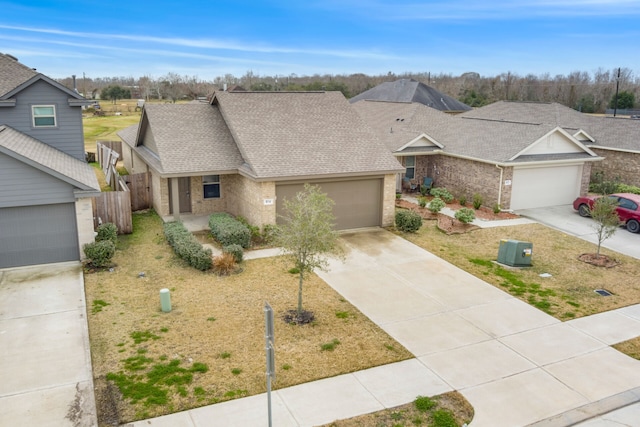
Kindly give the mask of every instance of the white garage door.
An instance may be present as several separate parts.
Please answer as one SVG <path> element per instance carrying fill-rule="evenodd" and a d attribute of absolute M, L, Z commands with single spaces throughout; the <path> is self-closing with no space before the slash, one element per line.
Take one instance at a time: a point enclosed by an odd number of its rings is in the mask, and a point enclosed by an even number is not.
<path fill-rule="evenodd" d="M 0 268 L 79 260 L 78 234 L 76 226 L 75 208 L 73 203 L 20 207 L 0 208 Z"/>
<path fill-rule="evenodd" d="M 510 208 L 514 210 L 571 204 L 580 192 L 582 169 L 582 165 L 564 166 L 514 169 L 512 187 L 511 204 Z"/>
<path fill-rule="evenodd" d="M 335 202 L 333 212 L 336 219 L 336 229 L 341 230 L 374 226 L 380 226 L 382 215 L 382 198 L 383 178 L 378 178 L 341 181 L 323 182 L 310 182 L 320 186 L 322 191 Z M 276 211 L 278 215 L 277 223 L 281 222 L 280 215 L 285 214 L 283 203 L 285 199 L 292 199 L 296 194 L 304 189 L 304 183 L 294 184 L 276 184 Z"/>

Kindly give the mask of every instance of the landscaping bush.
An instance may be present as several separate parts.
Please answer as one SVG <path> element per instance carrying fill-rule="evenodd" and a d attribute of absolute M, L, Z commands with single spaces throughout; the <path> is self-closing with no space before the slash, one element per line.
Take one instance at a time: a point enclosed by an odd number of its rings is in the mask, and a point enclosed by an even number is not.
<path fill-rule="evenodd" d="M 427 198 L 423 196 L 419 197 L 418 198 L 418 203 L 421 208 L 424 208 L 426 206 L 427 202 Z"/>
<path fill-rule="evenodd" d="M 250 232 L 252 239 L 261 239 L 261 237 L 260 228 L 256 226 L 251 225 L 248 221 L 247 219 L 242 216 L 238 216 L 237 215 L 236 220 L 248 228 Z"/>
<path fill-rule="evenodd" d="M 223 253 L 228 253 L 234 256 L 235 261 L 238 263 L 242 262 L 243 258 L 243 249 L 240 245 L 236 245 L 234 244 L 232 245 L 224 246 L 222 249 Z"/>
<path fill-rule="evenodd" d="M 468 208 L 462 208 L 455 213 L 455 218 L 461 222 L 466 224 L 472 222 L 475 218 L 475 213 L 472 209 Z"/>
<path fill-rule="evenodd" d="M 445 188 L 433 188 L 429 193 L 433 196 L 438 197 L 447 203 L 451 203 L 452 202 L 454 198 L 452 194 Z"/>
<path fill-rule="evenodd" d="M 164 233 L 167 240 L 178 256 L 188 262 L 188 264 L 197 269 L 203 271 L 210 269 L 212 264 L 212 253 L 210 249 L 204 249 L 195 237 L 184 226 L 181 222 L 169 222 L 164 225 Z"/>
<path fill-rule="evenodd" d="M 213 262 L 213 269 L 217 274 L 222 275 L 228 275 L 232 273 L 236 270 L 237 266 L 236 261 L 234 257 L 231 253 L 222 253 L 221 255 L 214 257 Z"/>
<path fill-rule="evenodd" d="M 265 243 L 271 243 L 274 239 L 277 233 L 278 233 L 278 229 L 277 225 L 273 224 L 268 224 L 263 227 L 262 236 L 262 238 Z"/>
<path fill-rule="evenodd" d="M 621 183 L 618 183 L 617 186 L 616 190 L 613 192 L 618 193 L 625 193 L 640 194 L 640 187 L 638 187 Z"/>
<path fill-rule="evenodd" d="M 117 232 L 118 230 L 116 225 L 112 223 L 103 223 L 98 226 L 97 230 L 97 234 L 94 241 L 103 241 L 107 240 L 111 241 L 115 244 L 117 244 Z"/>
<path fill-rule="evenodd" d="M 429 204 L 429 210 L 434 213 L 437 213 L 441 211 L 445 206 L 445 202 L 441 199 L 439 197 L 435 197 Z"/>
<path fill-rule="evenodd" d="M 101 268 L 109 266 L 116 250 L 114 241 L 109 240 L 103 240 L 85 244 L 83 247 L 85 255 L 90 261 L 93 266 Z"/>
<path fill-rule="evenodd" d="M 478 193 L 477 193 L 473 195 L 473 205 L 474 209 L 479 210 L 483 203 L 483 196 Z"/>
<path fill-rule="evenodd" d="M 400 231 L 406 232 L 415 232 L 421 228 L 422 224 L 422 217 L 417 213 L 413 211 L 409 210 L 400 210 L 396 212 L 395 218 L 396 226 Z"/>
<path fill-rule="evenodd" d="M 497 202 L 495 205 L 494 203 L 493 210 L 494 214 L 499 214 L 501 212 L 501 208 L 499 204 Z"/>
<path fill-rule="evenodd" d="M 464 207 L 467 203 L 467 199 L 466 195 L 461 195 L 459 198 L 459 204 Z"/>
<path fill-rule="evenodd" d="M 248 248 L 250 246 L 251 238 L 251 233 L 248 227 L 228 214 L 224 213 L 213 213 L 209 219 L 209 225 L 212 234 L 215 239 L 224 246 L 236 244 L 244 248 Z"/>

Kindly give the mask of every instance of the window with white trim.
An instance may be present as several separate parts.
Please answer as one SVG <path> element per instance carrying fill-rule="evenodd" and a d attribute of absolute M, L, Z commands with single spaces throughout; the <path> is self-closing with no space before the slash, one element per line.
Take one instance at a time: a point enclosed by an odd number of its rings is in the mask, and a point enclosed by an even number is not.
<path fill-rule="evenodd" d="M 204 199 L 220 198 L 220 175 L 210 175 L 208 176 L 203 176 L 203 195 Z"/>
<path fill-rule="evenodd" d="M 54 105 L 32 105 L 32 109 L 33 127 L 56 127 L 56 113 Z"/>
<path fill-rule="evenodd" d="M 415 175 L 415 156 L 408 156 L 406 157 L 405 158 L 405 177 L 408 179 L 414 179 Z"/>

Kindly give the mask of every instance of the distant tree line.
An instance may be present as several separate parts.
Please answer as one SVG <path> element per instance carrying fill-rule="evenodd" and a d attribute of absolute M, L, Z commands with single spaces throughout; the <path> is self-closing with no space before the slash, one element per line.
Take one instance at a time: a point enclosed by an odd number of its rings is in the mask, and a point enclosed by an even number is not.
<path fill-rule="evenodd" d="M 214 91 L 239 86 L 246 90 L 263 91 L 337 90 L 350 98 L 383 82 L 409 78 L 422 82 L 473 107 L 478 107 L 502 100 L 549 102 L 556 102 L 586 113 L 604 113 L 606 109 L 616 107 L 615 96 L 618 87 L 617 109 L 640 107 L 640 77 L 635 77 L 629 68 L 620 68 L 619 78 L 617 68 L 609 70 L 600 68 L 591 73 L 576 71 L 566 75 L 535 74 L 520 75 L 509 72 L 494 76 L 482 76 L 474 71 L 455 76 L 451 74 L 412 73 L 373 75 L 364 74 L 299 76 L 295 74 L 268 76 L 259 76 L 250 71 L 239 77 L 229 74 L 217 77 L 212 81 L 201 80 L 196 76 L 182 76 L 175 73 L 169 73 L 160 77 L 143 76 L 138 78 L 122 77 L 80 78 L 77 82 L 77 89 L 88 98 L 97 98 L 105 88 L 119 86 L 130 91 L 131 98 L 162 99 L 173 102 L 180 99 L 194 99 L 211 96 Z M 58 80 L 71 89 L 73 83 L 72 77 Z"/>

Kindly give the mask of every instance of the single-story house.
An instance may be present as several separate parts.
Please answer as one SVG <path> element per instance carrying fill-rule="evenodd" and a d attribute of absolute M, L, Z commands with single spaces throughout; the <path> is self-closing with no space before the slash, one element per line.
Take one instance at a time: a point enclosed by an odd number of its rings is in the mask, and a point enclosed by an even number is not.
<path fill-rule="evenodd" d="M 474 194 L 481 194 L 486 206 L 500 205 L 503 210 L 515 210 L 571 203 L 579 195 L 587 192 L 592 164 L 603 159 L 581 141 L 584 133 L 579 130 L 571 132 L 556 124 L 542 123 L 527 123 L 466 116 L 470 113 L 452 116 L 417 103 L 365 101 L 352 104 L 361 116 L 382 137 L 391 153 L 401 161 L 406 170 L 396 183 L 397 189 L 401 190 L 401 179 L 406 176 L 419 185 L 425 177 L 433 178 L 434 186 L 447 188 L 457 197 L 464 195 L 470 200 Z"/>
<path fill-rule="evenodd" d="M 452 97 L 441 92 L 430 86 L 412 79 L 400 79 L 392 82 L 384 82 L 351 98 L 349 103 L 354 103 L 364 100 L 398 102 L 412 102 L 419 103 L 437 110 L 451 114 L 455 114 L 471 110 L 473 108 Z"/>
<path fill-rule="evenodd" d="M 340 92 L 222 92 L 214 93 L 210 103 L 168 104 L 145 104 L 139 124 L 121 131 L 125 167 L 131 173 L 151 173 L 153 208 L 163 217 L 190 213 L 200 215 L 222 211 L 245 217 L 252 225 L 263 226 L 281 221 L 284 200 L 293 197 L 307 183 L 319 185 L 335 203 L 336 229 L 391 225 L 394 221 L 396 175 L 404 170 L 385 146 L 364 122 Z"/>
<path fill-rule="evenodd" d="M 561 127 L 573 135 L 596 154 L 604 158 L 601 162 L 594 163 L 592 169 L 592 178 L 596 172 L 602 172 L 607 180 L 619 178 L 621 182 L 631 185 L 640 186 L 640 121 L 621 117 L 607 117 L 584 114 L 557 103 L 529 102 L 513 102 L 501 101 L 463 114 L 464 117 L 509 121 L 523 123 L 531 123 L 548 124 Z"/>
<path fill-rule="evenodd" d="M 76 92 L 22 64 L 13 56 L 0 53 L 0 268 L 79 260 L 83 257 L 82 246 L 94 240 L 92 200 L 101 190 L 92 168 L 85 161 L 81 108 L 89 102 Z"/>

